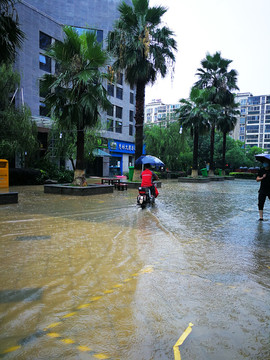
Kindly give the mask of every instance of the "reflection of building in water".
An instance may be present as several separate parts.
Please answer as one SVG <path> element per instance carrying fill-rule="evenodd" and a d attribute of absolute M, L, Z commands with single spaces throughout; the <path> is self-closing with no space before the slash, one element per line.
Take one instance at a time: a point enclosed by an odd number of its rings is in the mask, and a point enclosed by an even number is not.
<path fill-rule="evenodd" d="M 270 95 L 266 95 L 254 96 L 248 92 L 246 93 L 238 93 L 236 96 L 236 103 L 239 103 L 239 108 L 240 114 L 238 117 L 237 123 L 235 128 L 231 135 L 236 140 L 240 140 L 244 142 L 246 146 L 257 146 L 270 151 Z"/>
<path fill-rule="evenodd" d="M 145 105 L 145 116 L 144 120 L 145 124 L 154 125 L 166 126 L 167 121 L 168 122 L 172 122 L 177 120 L 177 116 L 175 114 L 175 110 L 179 108 L 181 104 L 165 104 L 160 100 L 162 99 L 157 99 Z"/>
<path fill-rule="evenodd" d="M 22 91 L 18 91 L 16 97 L 17 104 L 25 103 L 30 107 L 33 117 L 38 126 L 40 147 L 40 158 L 44 155 L 49 146 L 48 141 L 49 124 L 48 111 L 44 103 L 45 93 L 40 90 L 39 79 L 45 74 L 57 72 L 57 64 L 45 54 L 46 48 L 56 41 L 63 39 L 62 25 L 69 25 L 73 27 L 80 33 L 85 30 L 95 32 L 98 40 L 105 50 L 107 35 L 119 15 L 118 6 L 122 0 L 48 0 L 44 1 L 36 0 L 24 0 L 16 3 L 16 8 L 18 12 L 20 26 L 26 37 L 16 59 L 16 68 L 21 76 L 21 85 Z M 124 73 L 119 73 L 116 82 L 104 84 L 107 89 L 112 106 L 110 110 L 101 113 L 102 125 L 103 130 L 102 135 L 104 139 L 100 148 L 109 153 L 108 140 L 127 142 L 134 145 L 135 89 L 130 87 L 125 81 Z M 100 173 L 95 175 L 109 175 L 109 157 L 101 156 L 96 158 L 97 168 Z M 123 148 L 119 165 L 122 171 L 128 171 L 129 162 L 134 163 L 133 155 L 124 156 Z M 126 3 L 131 4 L 131 0 L 125 0 Z"/>

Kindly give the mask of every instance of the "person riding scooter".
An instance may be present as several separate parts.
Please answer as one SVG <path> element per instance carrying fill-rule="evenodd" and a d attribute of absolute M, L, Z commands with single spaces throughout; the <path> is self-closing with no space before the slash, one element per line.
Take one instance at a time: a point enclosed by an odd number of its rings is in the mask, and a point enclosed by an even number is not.
<path fill-rule="evenodd" d="M 146 164 L 144 164 L 145 169 L 141 174 L 140 176 L 142 180 L 141 185 L 141 187 L 146 187 L 150 188 L 151 194 L 155 196 L 156 197 L 155 185 L 153 184 L 153 180 L 158 180 L 158 176 L 152 171 L 150 169 L 151 165 L 148 163 Z"/>

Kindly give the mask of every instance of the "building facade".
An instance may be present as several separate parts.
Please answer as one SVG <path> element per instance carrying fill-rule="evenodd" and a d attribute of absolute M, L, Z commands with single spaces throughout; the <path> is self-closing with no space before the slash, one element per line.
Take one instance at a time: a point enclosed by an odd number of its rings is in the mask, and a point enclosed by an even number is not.
<path fill-rule="evenodd" d="M 63 39 L 62 25 L 68 25 L 76 28 L 78 32 L 87 29 L 96 33 L 97 39 L 105 49 L 107 36 L 119 14 L 117 8 L 121 0 L 48 0 L 44 1 L 36 0 L 22 0 L 16 4 L 21 28 L 27 37 L 18 53 L 15 65 L 21 76 L 21 87 L 16 96 L 16 103 L 21 104 L 26 104 L 30 107 L 32 115 L 38 126 L 41 155 L 47 147 L 46 135 L 50 127 L 50 121 L 44 101 L 44 94 L 40 91 L 39 80 L 45 73 L 54 73 L 56 64 L 44 54 L 49 45 L 55 41 Z M 119 142 L 128 145 L 127 149 L 134 148 L 134 124 L 135 102 L 135 89 L 131 89 L 125 81 L 124 74 L 119 74 L 116 82 L 104 84 L 107 89 L 109 98 L 112 104 L 110 111 L 101 113 L 103 148 L 110 156 L 97 158 L 99 174 L 105 176 L 110 175 L 110 169 L 119 174 L 128 171 L 129 165 L 134 163 L 135 148 L 132 153 L 123 146 L 118 154 L 111 150 L 111 143 Z M 131 4 L 131 0 L 126 1 Z"/>
<path fill-rule="evenodd" d="M 175 121 L 177 120 L 177 116 L 175 114 L 175 110 L 179 108 L 181 104 L 165 104 L 160 100 L 162 99 L 156 99 L 154 100 L 153 100 L 149 103 L 145 105 L 145 116 L 144 120 L 145 124 L 150 125 L 154 125 L 166 126 L 167 122 Z"/>
<path fill-rule="evenodd" d="M 269 151 L 270 153 L 270 95 L 266 95 L 254 96 L 248 92 L 246 93 L 238 93 L 236 96 L 236 102 L 239 103 L 239 108 L 240 114 L 238 118 L 236 126 L 231 136 L 236 140 L 240 140 L 244 142 L 246 146 L 257 146 Z"/>

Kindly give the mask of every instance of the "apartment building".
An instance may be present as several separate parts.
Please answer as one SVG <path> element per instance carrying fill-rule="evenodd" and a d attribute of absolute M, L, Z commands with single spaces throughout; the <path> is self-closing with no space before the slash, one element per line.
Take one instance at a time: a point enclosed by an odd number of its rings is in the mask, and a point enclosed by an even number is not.
<path fill-rule="evenodd" d="M 176 121 L 177 119 L 176 115 L 175 114 L 175 110 L 179 108 L 181 104 L 165 104 L 160 100 L 162 99 L 156 99 L 154 100 L 153 100 L 149 103 L 145 105 L 145 118 L 144 120 L 145 124 L 150 125 L 154 125 L 166 126 L 167 122 Z"/>
<path fill-rule="evenodd" d="M 39 81 L 45 73 L 54 73 L 56 64 L 44 53 L 49 45 L 55 41 L 63 39 L 62 26 L 67 25 L 72 26 L 80 33 L 86 29 L 95 32 L 98 40 L 106 48 L 106 38 L 119 14 L 117 8 L 122 0 L 47 0 L 43 1 L 37 0 L 21 0 L 16 5 L 18 13 L 20 26 L 26 37 L 22 47 L 18 52 L 15 66 L 21 76 L 21 87 L 17 93 L 16 100 L 18 104 L 26 104 L 30 107 L 32 115 L 38 126 L 40 149 L 40 157 L 44 153 L 49 145 L 47 142 L 49 129 L 51 125 L 51 120 L 48 116 L 48 111 L 44 103 L 44 94 L 40 92 Z M 131 88 L 125 81 L 124 74 L 120 74 L 115 84 L 104 84 L 108 91 L 108 96 L 112 104 L 110 111 L 101 113 L 103 131 L 102 132 L 102 149 L 110 155 L 96 158 L 96 171 L 103 176 L 122 173 L 128 170 L 129 165 L 134 162 L 135 147 L 134 142 L 135 89 Z M 131 0 L 126 1 L 131 4 Z"/>
<path fill-rule="evenodd" d="M 248 92 L 246 93 L 238 93 L 236 97 L 236 102 L 239 103 L 239 108 L 240 114 L 238 118 L 236 126 L 231 136 L 236 140 L 240 140 L 244 142 L 246 146 L 257 146 L 270 151 L 270 95 L 266 95 L 254 96 Z"/>

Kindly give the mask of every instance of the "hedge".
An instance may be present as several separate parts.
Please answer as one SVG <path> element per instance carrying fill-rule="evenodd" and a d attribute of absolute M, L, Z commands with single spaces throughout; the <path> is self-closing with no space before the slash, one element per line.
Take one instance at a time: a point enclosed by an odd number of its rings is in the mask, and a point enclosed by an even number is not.
<path fill-rule="evenodd" d="M 256 179 L 257 175 L 256 173 L 242 172 L 230 172 L 229 174 L 230 176 L 234 176 L 235 178 L 244 179 Z"/>

